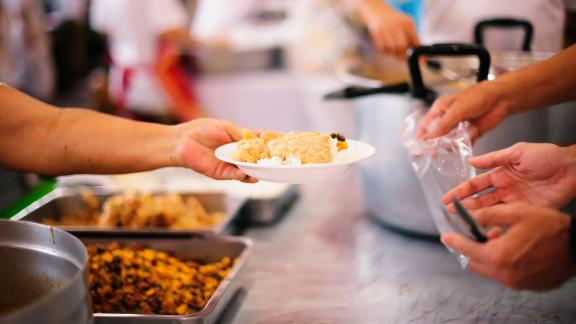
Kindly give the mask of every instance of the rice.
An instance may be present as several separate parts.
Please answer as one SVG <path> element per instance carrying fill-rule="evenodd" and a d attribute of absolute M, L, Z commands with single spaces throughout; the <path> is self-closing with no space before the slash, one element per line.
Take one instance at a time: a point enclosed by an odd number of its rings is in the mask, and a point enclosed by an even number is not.
<path fill-rule="evenodd" d="M 298 157 L 290 156 L 283 161 L 279 157 L 275 157 L 262 159 L 257 160 L 257 165 L 268 167 L 289 166 L 293 166 L 302 165 L 301 161 Z M 342 162 L 351 160 L 357 157 L 357 152 L 354 152 L 350 147 L 342 151 L 338 151 L 337 146 L 337 139 L 331 138 L 331 145 L 330 149 L 333 162 Z"/>
<path fill-rule="evenodd" d="M 290 156 L 284 161 L 282 161 L 279 157 L 275 157 L 263 159 L 259 159 L 257 162 L 258 165 L 263 166 L 273 167 L 287 165 L 293 166 L 298 165 L 302 165 L 301 160 L 296 157 Z"/>

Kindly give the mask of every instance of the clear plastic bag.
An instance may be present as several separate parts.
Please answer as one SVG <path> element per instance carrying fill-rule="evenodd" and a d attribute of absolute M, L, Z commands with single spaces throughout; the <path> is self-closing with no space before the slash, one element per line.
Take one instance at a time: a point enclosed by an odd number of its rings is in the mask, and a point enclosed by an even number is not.
<path fill-rule="evenodd" d="M 402 127 L 401 139 L 409 154 L 412 166 L 416 173 L 425 196 L 428 207 L 433 216 L 436 227 L 441 234 L 448 232 L 456 232 L 471 237 L 466 225 L 457 217 L 448 213 L 442 199 L 446 192 L 476 175 L 476 171 L 468 162 L 468 158 L 472 157 L 471 129 L 468 122 L 461 122 L 449 134 L 433 139 L 421 141 L 416 138 L 416 130 L 425 113 L 425 109 L 419 108 L 404 119 Z M 468 263 L 467 258 L 451 250 L 452 253 L 456 254 L 462 267 L 466 267 Z M 434 121 L 429 128 L 434 129 L 438 121 Z"/>

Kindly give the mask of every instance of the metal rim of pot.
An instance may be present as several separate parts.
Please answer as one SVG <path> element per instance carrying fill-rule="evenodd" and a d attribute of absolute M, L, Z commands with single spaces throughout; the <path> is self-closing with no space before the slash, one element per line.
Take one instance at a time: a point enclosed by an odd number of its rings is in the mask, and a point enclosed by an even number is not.
<path fill-rule="evenodd" d="M 87 276 L 88 256 L 87 251 L 83 243 L 73 235 L 57 228 L 37 223 L 21 221 L 0 220 L 0 227 L 8 227 L 11 233 L 15 236 L 24 232 L 30 236 L 23 240 L 14 237 L 0 238 L 0 242 L 5 240 L 3 245 L 21 249 L 29 249 L 64 259 L 73 264 L 76 269 L 74 275 L 67 279 L 64 284 L 29 304 L 21 307 L 13 311 L 0 316 L 0 321 L 8 323 L 27 323 L 33 320 L 53 321 L 55 316 L 50 310 L 53 303 L 62 303 L 68 305 L 72 296 L 74 302 L 85 305 L 87 313 L 87 320 L 92 320 L 92 311 L 89 294 Z M 40 244 L 33 239 L 34 235 L 43 232 L 50 237 L 46 244 Z M 59 245 L 67 245 L 68 250 L 62 249 L 58 250 L 48 244 L 57 244 L 57 242 L 64 242 Z M 78 286 L 81 282 L 83 287 L 84 292 L 78 290 Z M 46 320 L 46 316 L 52 317 Z M 70 313 L 76 310 L 71 309 Z"/>

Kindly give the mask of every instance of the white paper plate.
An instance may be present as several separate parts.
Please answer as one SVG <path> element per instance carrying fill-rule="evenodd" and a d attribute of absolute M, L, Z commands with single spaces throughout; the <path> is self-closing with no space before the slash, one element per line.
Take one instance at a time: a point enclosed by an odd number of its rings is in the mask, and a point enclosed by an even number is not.
<path fill-rule="evenodd" d="M 260 180 L 275 182 L 298 184 L 314 182 L 329 179 L 346 173 L 353 165 L 374 155 L 375 151 L 374 147 L 368 144 L 348 139 L 348 149 L 353 157 L 349 160 L 320 164 L 292 165 L 275 166 L 259 165 L 255 163 L 243 162 L 237 161 L 233 159 L 234 152 L 237 152 L 237 142 L 224 145 L 216 149 L 215 154 L 217 158 L 225 162 L 236 165 L 240 170 L 249 175 Z"/>

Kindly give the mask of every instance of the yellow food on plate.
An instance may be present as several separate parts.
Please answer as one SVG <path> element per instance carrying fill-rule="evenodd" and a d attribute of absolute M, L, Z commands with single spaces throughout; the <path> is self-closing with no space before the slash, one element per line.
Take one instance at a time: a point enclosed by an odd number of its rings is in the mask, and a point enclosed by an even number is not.
<path fill-rule="evenodd" d="M 258 136 L 251 131 L 243 129 L 243 139 L 238 144 L 238 149 L 234 155 L 234 159 L 241 162 L 257 163 L 263 160 L 271 160 L 284 164 L 289 164 L 294 161 L 298 164 L 320 164 L 334 162 L 337 152 L 348 149 L 348 147 L 345 137 L 339 134 L 322 134 L 318 132 L 290 132 L 285 134 L 273 132 L 262 132 Z"/>

